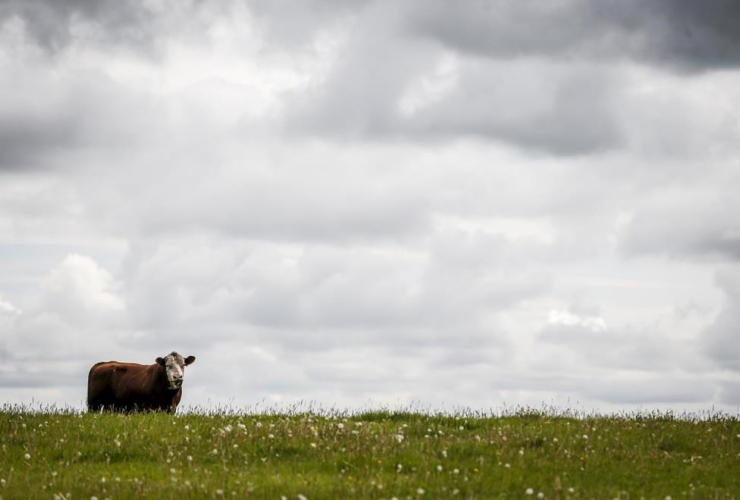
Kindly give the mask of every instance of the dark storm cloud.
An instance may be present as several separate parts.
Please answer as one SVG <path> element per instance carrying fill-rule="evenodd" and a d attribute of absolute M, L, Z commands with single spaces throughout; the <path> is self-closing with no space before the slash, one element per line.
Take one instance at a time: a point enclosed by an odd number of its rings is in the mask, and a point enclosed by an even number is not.
<path fill-rule="evenodd" d="M 431 2 L 419 2 L 419 8 L 407 19 L 410 31 L 435 39 L 456 50 L 486 57 L 509 58 L 525 56 L 552 56 L 600 58 L 624 58 L 655 62 L 685 69 L 698 70 L 740 65 L 740 33 L 736 21 L 740 15 L 740 4 L 732 0 L 713 0 L 698 2 L 691 0 L 629 0 L 617 2 L 604 2 L 581 0 L 548 3 L 486 0 L 460 3 L 439 0 Z"/>
<path fill-rule="evenodd" d="M 14 20 L 18 20 L 22 22 L 26 32 L 37 44 L 51 51 L 57 51 L 63 49 L 75 39 L 73 26 L 75 22 L 90 23 L 97 29 L 95 35 L 102 42 L 117 41 L 134 45 L 148 45 L 153 39 L 154 34 L 149 27 L 154 13 L 141 2 L 134 0 L 2 0 L 0 4 L 0 26 Z"/>

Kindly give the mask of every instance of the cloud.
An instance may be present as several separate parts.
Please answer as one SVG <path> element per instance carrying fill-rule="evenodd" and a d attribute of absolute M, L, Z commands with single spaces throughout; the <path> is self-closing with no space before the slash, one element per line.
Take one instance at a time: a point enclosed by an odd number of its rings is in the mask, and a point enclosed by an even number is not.
<path fill-rule="evenodd" d="M 723 193 L 721 189 L 711 193 L 702 189 L 695 188 L 689 191 L 681 190 L 667 191 L 663 197 L 656 197 L 656 201 L 634 215 L 624 230 L 621 244 L 624 251 L 634 255 L 659 253 L 686 258 L 716 258 L 737 261 L 740 257 L 740 220 L 732 209 L 735 203 L 729 192 Z"/>
<path fill-rule="evenodd" d="M 702 339 L 705 351 L 724 369 L 734 372 L 740 372 L 740 338 L 737 334 L 740 323 L 740 270 L 736 265 L 729 267 L 724 267 L 717 271 L 716 280 L 718 285 L 725 294 L 725 304 L 713 322 L 702 334 Z"/>
<path fill-rule="evenodd" d="M 125 0 L 121 1 L 109 0 L 73 0 L 62 2 L 56 2 L 52 0 L 5 0 L 0 5 L 0 26 L 20 22 L 23 30 L 32 41 L 48 51 L 57 52 L 80 40 L 102 43 L 117 43 L 134 46 L 149 46 L 154 40 L 153 19 L 159 14 L 151 2 L 147 3 Z"/>
<path fill-rule="evenodd" d="M 584 0 L 572 0 L 545 5 L 506 1 L 491 1 L 454 5 L 440 0 L 432 2 L 420 2 L 408 19 L 409 30 L 439 41 L 455 50 L 485 57 L 510 58 L 536 56 L 599 59 L 631 59 L 662 64 L 679 69 L 701 70 L 737 66 L 740 61 L 738 47 L 740 40 L 730 20 L 737 12 L 737 5 L 730 0 L 714 0 L 697 5 L 693 2 L 674 2 L 669 0 L 627 1 L 607 4 Z"/>
<path fill-rule="evenodd" d="M 610 109 L 611 89 L 616 79 L 606 75 L 596 68 L 555 67 L 533 61 L 501 64 L 477 61 L 461 65 L 456 85 L 442 97 L 418 110 L 408 119 L 410 131 L 434 137 L 455 137 L 468 136 L 507 142 L 527 150 L 536 150 L 563 155 L 587 154 L 616 147 L 621 141 L 621 133 Z"/>
<path fill-rule="evenodd" d="M 482 60 L 440 48 L 424 40 L 408 37 L 401 26 L 403 15 L 394 9 L 379 9 L 365 9 L 362 25 L 353 32 L 336 34 L 341 40 L 340 47 L 326 73 L 288 94 L 291 105 L 284 110 L 284 119 L 290 132 L 303 134 L 365 140 L 401 139 L 425 143 L 466 138 L 501 141 L 518 147 L 563 155 L 587 154 L 615 147 L 621 143 L 621 133 L 611 110 L 612 93 L 618 81 L 612 74 L 593 65 L 553 64 L 536 59 L 517 61 Z"/>
<path fill-rule="evenodd" d="M 579 326 L 592 331 L 597 332 L 606 330 L 606 323 L 603 318 L 598 316 L 592 317 L 581 317 L 575 314 L 565 311 L 551 310 L 548 316 L 548 323 L 554 325 Z"/>

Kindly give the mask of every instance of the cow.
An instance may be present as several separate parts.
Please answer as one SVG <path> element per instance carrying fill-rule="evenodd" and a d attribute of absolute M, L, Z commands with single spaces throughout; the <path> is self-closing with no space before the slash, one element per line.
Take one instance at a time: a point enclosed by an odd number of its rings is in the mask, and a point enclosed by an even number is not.
<path fill-rule="evenodd" d="M 194 355 L 186 358 L 174 351 L 164 357 L 157 357 L 155 364 L 145 365 L 112 361 L 96 363 L 90 370 L 88 378 L 87 406 L 89 411 L 110 411 L 126 413 L 137 411 L 164 411 L 174 414 L 182 396 L 182 386 L 185 366 L 192 364 L 195 360 Z"/>

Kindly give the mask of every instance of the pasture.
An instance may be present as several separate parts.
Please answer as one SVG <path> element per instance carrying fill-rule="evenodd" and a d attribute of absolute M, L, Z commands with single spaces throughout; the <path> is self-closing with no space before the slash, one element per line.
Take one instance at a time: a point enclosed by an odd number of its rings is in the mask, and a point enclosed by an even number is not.
<path fill-rule="evenodd" d="M 384 411 L 363 413 L 283 411 L 245 414 L 201 411 L 174 416 L 160 413 L 125 415 L 83 413 L 50 409 L 35 412 L 19 406 L 5 406 L 0 413 L 0 498 L 32 498 L 85 499 L 124 498 L 426 498 L 740 498 L 740 419 L 723 415 L 699 418 L 666 414 L 640 414 L 616 416 L 577 415 L 564 412 L 523 410 L 493 415 L 462 412 L 456 415 L 440 415 L 401 411 Z"/>

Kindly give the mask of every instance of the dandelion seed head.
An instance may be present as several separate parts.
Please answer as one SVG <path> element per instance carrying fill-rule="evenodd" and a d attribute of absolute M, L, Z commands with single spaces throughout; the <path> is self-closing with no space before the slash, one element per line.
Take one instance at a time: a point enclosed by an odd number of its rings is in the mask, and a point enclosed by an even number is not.
<path fill-rule="evenodd" d="M 24 456 L 25 460 L 30 460 L 31 457 L 29 453 L 26 453 Z"/>

